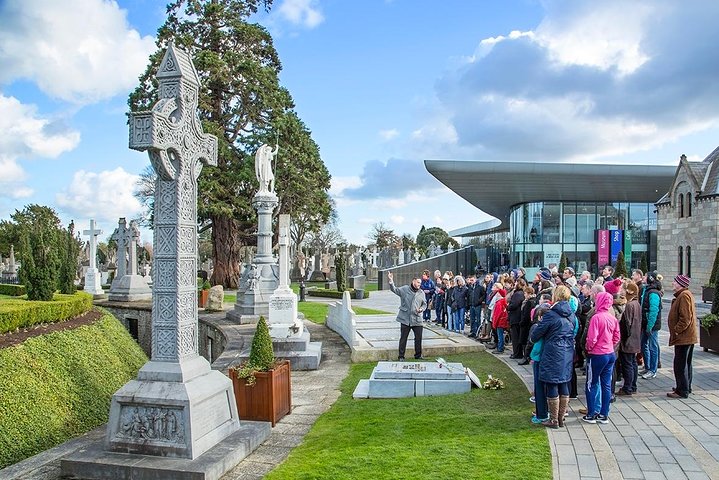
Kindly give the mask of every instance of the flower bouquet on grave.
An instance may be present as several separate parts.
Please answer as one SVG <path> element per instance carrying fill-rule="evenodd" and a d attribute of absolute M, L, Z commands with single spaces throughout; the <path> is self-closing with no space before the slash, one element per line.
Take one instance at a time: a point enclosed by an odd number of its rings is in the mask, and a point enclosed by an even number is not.
<path fill-rule="evenodd" d="M 504 383 L 501 379 L 495 378 L 491 375 L 489 375 L 487 380 L 483 383 L 483 388 L 485 389 L 492 390 L 496 390 L 503 389 L 504 387 Z"/>

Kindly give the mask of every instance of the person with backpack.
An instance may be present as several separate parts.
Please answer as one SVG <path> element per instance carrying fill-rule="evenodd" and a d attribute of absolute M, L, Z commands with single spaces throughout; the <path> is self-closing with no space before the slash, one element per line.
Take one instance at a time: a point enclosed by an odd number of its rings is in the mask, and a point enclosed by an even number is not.
<path fill-rule="evenodd" d="M 486 292 L 484 286 L 477 280 L 475 276 L 468 277 L 469 298 L 470 320 L 470 338 L 476 338 L 478 334 L 481 321 L 482 312 L 482 308 L 484 304 Z"/>
<path fill-rule="evenodd" d="M 642 309 L 642 347 L 645 369 L 641 374 L 641 379 L 651 379 L 656 377 L 660 354 L 658 333 L 661 328 L 662 292 L 660 275 L 655 271 L 647 272 L 645 286 L 641 294 L 640 302 Z"/>

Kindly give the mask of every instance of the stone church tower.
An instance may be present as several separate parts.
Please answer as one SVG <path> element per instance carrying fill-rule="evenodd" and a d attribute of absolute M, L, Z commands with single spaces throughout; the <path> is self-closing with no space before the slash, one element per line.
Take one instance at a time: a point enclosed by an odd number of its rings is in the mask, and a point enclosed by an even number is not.
<path fill-rule="evenodd" d="M 656 204 L 657 210 L 657 258 L 658 272 L 665 276 L 664 285 L 666 292 L 671 296 L 671 279 L 679 273 L 692 277 L 691 290 L 697 299 L 701 299 L 701 287 L 708 283 L 719 241 L 719 147 L 701 162 L 689 162 L 685 155 L 681 156 L 671 188 Z"/>

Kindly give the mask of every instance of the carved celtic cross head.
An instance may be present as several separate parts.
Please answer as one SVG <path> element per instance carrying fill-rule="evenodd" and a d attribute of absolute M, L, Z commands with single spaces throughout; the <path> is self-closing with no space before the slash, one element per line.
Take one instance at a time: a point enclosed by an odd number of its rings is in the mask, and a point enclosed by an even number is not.
<path fill-rule="evenodd" d="M 217 165 L 217 137 L 204 133 L 197 113 L 199 86 L 199 77 L 189 54 L 171 42 L 161 62 L 156 77 L 159 83 L 158 92 L 159 99 L 150 111 L 131 113 L 129 148 L 141 151 L 147 150 L 154 168 L 163 180 L 176 180 L 185 173 L 191 173 L 196 181 L 202 167 L 200 160 L 210 165 Z"/>

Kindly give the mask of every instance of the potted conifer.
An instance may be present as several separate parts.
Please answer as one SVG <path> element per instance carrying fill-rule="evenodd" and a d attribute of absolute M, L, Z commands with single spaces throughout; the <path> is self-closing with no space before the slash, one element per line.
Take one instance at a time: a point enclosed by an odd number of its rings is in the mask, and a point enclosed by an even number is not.
<path fill-rule="evenodd" d="M 253 340 L 249 359 L 238 366 L 230 368 L 229 373 L 232 380 L 239 417 L 246 420 L 269 421 L 274 426 L 283 417 L 291 411 L 291 389 L 290 364 L 289 360 L 277 361 L 274 356 L 271 337 L 265 320 L 262 315 L 258 322 Z"/>

